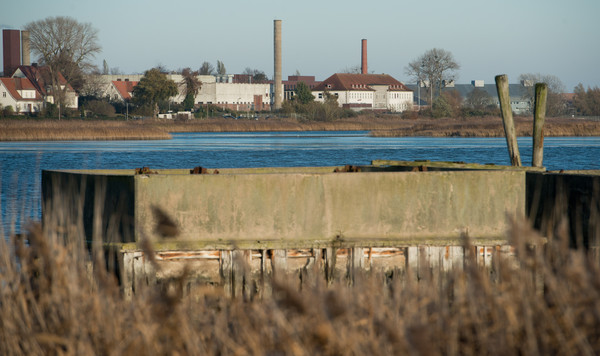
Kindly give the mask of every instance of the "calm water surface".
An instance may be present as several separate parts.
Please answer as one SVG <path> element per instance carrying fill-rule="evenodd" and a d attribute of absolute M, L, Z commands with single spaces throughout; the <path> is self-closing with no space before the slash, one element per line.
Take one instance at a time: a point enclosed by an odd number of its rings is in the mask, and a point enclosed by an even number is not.
<path fill-rule="evenodd" d="M 173 140 L 149 141 L 96 141 L 24 142 L 0 142 L 1 218 L 5 231 L 13 220 L 18 229 L 25 220 L 39 217 L 40 183 L 40 173 L 42 169 L 131 169 L 146 166 L 156 169 L 167 168 L 192 168 L 196 166 L 221 168 L 308 166 L 355 165 L 368 164 L 374 159 L 412 160 L 421 159 L 510 165 L 505 138 L 378 138 L 368 137 L 366 132 L 280 132 L 276 133 L 209 133 L 173 134 Z M 544 163 L 548 169 L 600 169 L 600 137 L 545 138 Z M 518 142 L 523 163 L 528 166 L 531 161 L 531 138 L 520 138 Z"/>

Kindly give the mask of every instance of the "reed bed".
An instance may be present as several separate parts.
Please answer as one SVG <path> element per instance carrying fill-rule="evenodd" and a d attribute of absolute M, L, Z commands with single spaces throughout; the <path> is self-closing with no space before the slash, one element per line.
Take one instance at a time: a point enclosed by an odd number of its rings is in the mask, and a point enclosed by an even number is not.
<path fill-rule="evenodd" d="M 371 131 L 371 135 L 375 137 L 418 136 L 443 137 L 504 137 L 501 118 L 439 119 L 407 119 L 394 115 L 364 115 L 358 117 L 325 122 L 299 120 L 292 118 L 276 118 L 253 120 L 241 119 L 237 120 L 218 118 L 183 120 L 150 119 L 125 121 L 109 120 L 81 120 L 77 119 L 59 120 L 8 119 L 0 120 L 0 141 L 99 140 L 142 140 L 171 139 L 170 133 L 181 132 L 238 132 L 303 131 Z M 546 136 L 600 136 L 600 121 L 558 118 L 547 118 L 544 130 Z M 531 136 L 532 128 L 532 118 L 516 118 L 517 136 Z"/>
<path fill-rule="evenodd" d="M 33 120 L 29 119 L 9 120 L 0 120 L 0 141 L 50 141 L 73 140 L 155 140 L 170 139 L 171 135 L 166 131 L 151 125 L 144 125 L 140 122 L 132 121 L 97 120 L 80 120 L 76 119 L 54 120 Z"/>
<path fill-rule="evenodd" d="M 455 119 L 420 119 L 391 130 L 377 130 L 370 132 L 371 136 L 378 137 L 395 137 L 416 136 L 439 137 L 504 137 L 505 135 L 501 118 L 491 117 L 478 119 L 471 118 L 467 120 Z M 600 136 L 600 122 L 596 120 L 590 120 L 559 118 L 547 118 L 544 127 L 544 135 L 548 137 L 553 136 Z M 533 122 L 531 118 L 515 118 L 515 127 L 517 136 L 532 136 L 533 126 Z"/>
<path fill-rule="evenodd" d="M 266 277 L 273 293 L 235 298 L 226 297 L 218 287 L 205 286 L 189 289 L 185 287 L 185 272 L 167 284 L 139 289 L 130 301 L 122 296 L 116 278 L 105 270 L 104 252 L 94 243 L 90 254 L 83 244 L 81 224 L 60 221 L 67 213 L 55 210 L 55 219 L 46 214 L 44 226 L 31 224 L 26 235 L 0 239 L 0 354 L 5 355 L 292 355 L 379 355 L 400 354 L 423 355 L 600 355 L 600 266 L 597 257 L 585 251 L 569 249 L 566 234 L 559 231 L 543 248 L 539 247 L 542 238 L 524 222 L 515 221 L 507 234 L 516 250 L 516 259 L 497 259 L 492 270 L 481 268 L 470 255 L 463 268 L 444 274 L 432 271 L 417 281 L 401 274 L 373 271 L 356 275 L 352 282 L 342 278 L 330 283 L 309 270 L 275 279 Z"/>

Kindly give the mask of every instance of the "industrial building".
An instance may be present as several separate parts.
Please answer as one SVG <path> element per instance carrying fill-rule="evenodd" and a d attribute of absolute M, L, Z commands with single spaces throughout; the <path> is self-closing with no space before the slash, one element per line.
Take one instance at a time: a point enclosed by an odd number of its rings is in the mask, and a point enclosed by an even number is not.
<path fill-rule="evenodd" d="M 397 112 L 401 112 L 410 109 L 413 101 L 413 92 L 402 83 L 387 74 L 363 74 L 335 73 L 313 89 L 313 93 L 316 101 L 325 102 L 327 94 L 336 97 L 339 106 L 355 110 L 376 110 Z"/>
<path fill-rule="evenodd" d="M 331 76 L 312 89 L 313 94 L 318 102 L 324 102 L 328 94 L 336 98 L 339 106 L 357 111 L 366 110 L 401 112 L 411 109 L 413 100 L 413 92 L 402 83 L 389 75 L 385 74 L 369 74 L 367 65 L 367 40 L 362 38 L 361 45 L 361 73 L 357 74 L 351 73 L 337 73 Z"/>

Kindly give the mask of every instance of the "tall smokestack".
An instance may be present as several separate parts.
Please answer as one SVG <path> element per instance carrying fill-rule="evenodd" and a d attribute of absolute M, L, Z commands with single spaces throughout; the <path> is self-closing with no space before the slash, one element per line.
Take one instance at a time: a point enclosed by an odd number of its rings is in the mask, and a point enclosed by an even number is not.
<path fill-rule="evenodd" d="M 368 73 L 367 64 L 367 41 L 366 39 L 362 39 L 362 45 L 361 68 L 361 72 L 362 74 L 366 74 Z"/>
<path fill-rule="evenodd" d="M 276 110 L 281 109 L 282 105 L 283 98 L 282 87 L 282 66 L 281 43 L 281 20 L 274 20 L 274 86 L 274 105 L 273 109 Z"/>
<path fill-rule="evenodd" d="M 20 30 L 15 30 L 3 29 L 3 66 L 4 76 L 11 76 L 21 63 L 21 59 L 20 38 Z"/>
<path fill-rule="evenodd" d="M 21 52 L 22 50 L 21 59 L 22 65 L 28 66 L 31 65 L 30 60 L 30 36 L 29 31 L 21 31 Z"/>

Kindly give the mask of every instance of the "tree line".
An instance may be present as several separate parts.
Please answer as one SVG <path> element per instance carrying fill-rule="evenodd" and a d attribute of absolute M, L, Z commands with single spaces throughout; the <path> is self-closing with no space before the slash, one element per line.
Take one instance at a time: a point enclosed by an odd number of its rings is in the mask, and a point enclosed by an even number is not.
<path fill-rule="evenodd" d="M 57 16 L 28 23 L 25 28 L 30 34 L 30 47 L 41 65 L 48 67 L 50 75 L 49 81 L 55 104 L 49 105 L 46 113 L 61 115 L 64 111 L 67 87 L 61 85 L 59 78 L 61 73 L 79 96 L 85 107 L 111 115 L 110 105 L 118 110 L 120 104 L 101 98 L 99 74 L 118 74 L 118 68 L 110 68 L 105 60 L 100 70 L 90 62 L 101 50 L 98 41 L 98 32 L 90 23 L 80 23 L 69 17 Z M 460 66 L 448 50 L 433 48 L 407 64 L 405 71 L 408 77 L 424 87 L 424 97 L 430 105 L 424 113 L 436 117 L 485 115 L 496 114 L 497 109 L 486 92 L 476 89 L 463 99 L 458 93 L 444 89 L 447 83 L 457 80 Z M 176 71 L 184 78 L 179 84 L 166 79 L 167 70 L 161 66 L 148 70 L 134 91 L 132 103 L 143 113 L 154 115 L 163 110 L 170 97 L 176 95 L 180 89 L 185 96 L 181 107 L 188 110 L 193 109 L 195 96 L 203 85 L 197 80 L 197 75 L 223 75 L 227 73 L 224 63 L 218 60 L 215 66 L 208 62 L 203 62 L 197 70 L 186 68 Z M 560 79 L 552 75 L 522 74 L 518 80 L 547 83 L 549 89 L 547 115 L 554 116 L 570 114 L 600 116 L 600 96 L 598 87 L 584 89 L 580 83 L 575 89 L 572 101 L 564 96 L 565 89 Z M 293 111 L 311 117 L 322 117 L 328 120 L 333 115 L 347 115 L 343 110 L 337 111 L 333 108 L 333 99 L 325 100 L 327 107 L 318 107 L 314 102 L 301 97 L 307 89 L 299 85 L 299 92 L 295 99 L 286 104 L 283 108 L 285 112 Z M 243 73 L 252 84 L 269 80 L 264 72 L 247 67 Z M 0 115 L 11 115 L 10 110 L 1 108 Z M 533 85 L 528 95 L 533 103 Z"/>

